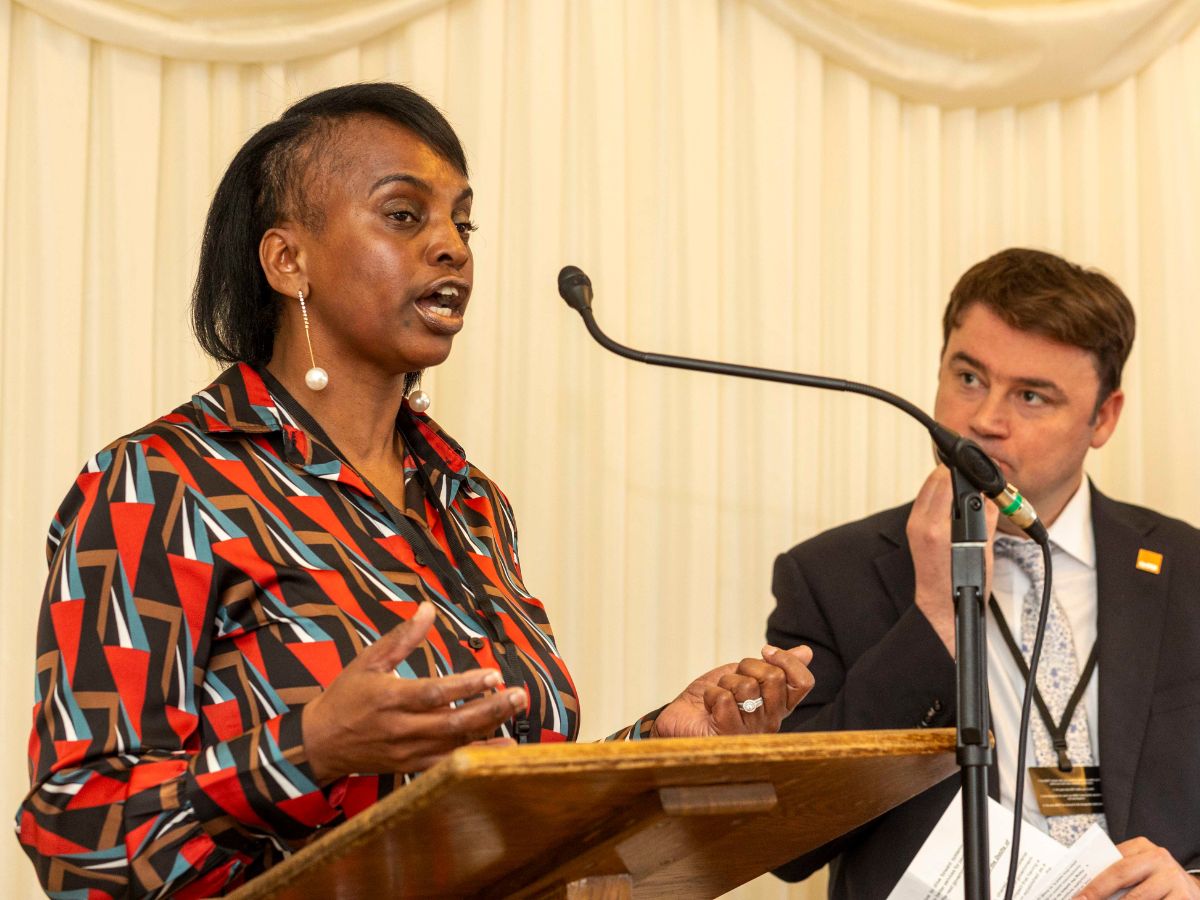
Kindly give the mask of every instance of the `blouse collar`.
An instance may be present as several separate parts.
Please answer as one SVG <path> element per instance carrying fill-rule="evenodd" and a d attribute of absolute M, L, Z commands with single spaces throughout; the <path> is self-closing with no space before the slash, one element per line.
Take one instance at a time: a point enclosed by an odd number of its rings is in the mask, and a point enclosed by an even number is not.
<path fill-rule="evenodd" d="M 212 384 L 193 395 L 192 404 L 199 427 L 213 436 L 232 435 L 254 436 L 278 433 L 282 438 L 286 460 L 316 477 L 345 483 L 365 493 L 371 493 L 363 478 L 339 455 L 335 446 L 317 427 L 305 427 L 305 421 L 317 424 L 298 401 L 270 376 L 244 362 L 226 369 Z M 441 503 L 448 507 L 462 485 L 470 482 L 471 468 L 460 445 L 425 414 L 413 411 L 405 398 L 397 415 L 396 426 L 401 431 L 407 451 L 405 460 L 406 480 L 412 487 L 420 487 L 412 477 L 419 466 L 424 470 Z M 405 504 L 422 519 L 426 519 L 424 504 L 414 504 L 418 493 L 407 491 L 414 496 Z"/>

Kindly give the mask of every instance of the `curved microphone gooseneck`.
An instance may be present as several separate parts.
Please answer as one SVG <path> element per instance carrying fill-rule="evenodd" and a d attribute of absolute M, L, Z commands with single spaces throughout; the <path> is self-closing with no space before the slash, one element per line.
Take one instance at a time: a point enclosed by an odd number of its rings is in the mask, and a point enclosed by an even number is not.
<path fill-rule="evenodd" d="M 905 412 L 927 429 L 943 462 L 951 469 L 956 487 L 952 568 L 966 570 L 965 576 L 953 575 L 957 614 L 956 632 L 958 671 L 958 758 L 964 774 L 964 849 L 968 897 L 987 898 L 988 852 L 986 833 L 986 767 L 991 761 L 986 692 L 986 640 L 983 625 L 983 544 L 987 536 L 977 491 L 992 499 L 1001 512 L 1041 546 L 1046 565 L 1042 604 L 1022 707 L 1019 735 L 1027 734 L 1034 685 L 1048 610 L 1051 585 L 1049 534 L 1033 508 L 1014 485 L 1008 483 L 998 465 L 975 442 L 942 425 L 918 407 L 898 395 L 867 384 L 821 376 L 640 351 L 615 342 L 600 329 L 592 313 L 593 288 L 589 277 L 576 266 L 564 266 L 558 276 L 558 290 L 565 302 L 580 314 L 590 334 L 599 344 L 617 355 L 647 364 L 859 394 L 880 400 Z M 1025 740 L 1019 743 L 1013 835 L 1006 898 L 1012 897 L 1019 853 Z M 973 602 L 958 603 L 960 597 Z"/>
<path fill-rule="evenodd" d="M 924 426 L 933 440 L 939 455 L 947 465 L 959 468 L 974 487 L 994 501 L 1000 510 L 1040 545 L 1048 539 L 1045 529 L 1032 506 L 1013 485 L 1007 483 L 998 465 L 974 442 L 937 422 L 920 408 L 899 396 L 871 385 L 835 378 L 640 351 L 621 344 L 608 337 L 597 325 L 591 309 L 593 291 L 589 277 L 576 266 L 566 266 L 560 272 L 558 279 L 559 293 L 567 303 L 580 314 L 589 332 L 598 343 L 620 356 L 648 364 L 860 394 L 880 400 L 901 410 Z"/>

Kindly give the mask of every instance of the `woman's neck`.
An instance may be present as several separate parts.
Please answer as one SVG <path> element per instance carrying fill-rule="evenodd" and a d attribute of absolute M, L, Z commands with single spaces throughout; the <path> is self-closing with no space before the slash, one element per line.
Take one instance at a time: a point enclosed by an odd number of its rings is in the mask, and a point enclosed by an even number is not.
<path fill-rule="evenodd" d="M 403 462 L 403 450 L 396 431 L 395 423 L 404 394 L 404 376 L 380 376 L 370 372 L 342 370 L 335 363 L 325 367 L 329 376 L 328 384 L 322 391 L 312 391 L 305 382 L 305 374 L 312 365 L 306 354 L 291 352 L 278 344 L 266 368 L 312 416 L 353 466 L 365 472 L 378 471 Z"/>

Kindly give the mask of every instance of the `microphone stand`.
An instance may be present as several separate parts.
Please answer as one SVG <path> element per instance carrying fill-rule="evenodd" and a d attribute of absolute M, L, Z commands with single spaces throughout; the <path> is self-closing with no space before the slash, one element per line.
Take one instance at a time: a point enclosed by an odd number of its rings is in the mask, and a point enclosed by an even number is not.
<path fill-rule="evenodd" d="M 990 741 L 990 719 L 986 664 L 985 587 L 985 549 L 988 537 L 983 501 L 978 488 L 967 479 L 960 467 L 950 464 L 953 492 L 951 535 L 951 581 L 955 607 L 957 699 L 956 757 L 962 773 L 963 852 L 965 897 L 969 900 L 988 900 L 990 893 L 987 772 L 995 757 Z"/>
<path fill-rule="evenodd" d="M 579 312 L 591 336 L 605 348 L 622 357 L 647 364 L 859 394 L 876 398 L 903 411 L 926 427 L 941 459 L 951 471 L 953 485 L 951 575 L 956 617 L 957 726 L 956 758 L 962 772 L 964 879 L 966 900 L 990 900 L 990 879 L 987 804 L 987 772 L 995 754 L 991 746 L 986 664 L 985 595 L 985 549 L 988 538 L 982 493 L 999 501 L 1000 508 L 1040 543 L 1049 539 L 1045 529 L 1030 507 L 1023 522 L 1020 493 L 1006 482 L 998 466 L 977 444 L 940 424 L 918 407 L 899 396 L 873 386 L 846 380 L 634 350 L 609 338 L 596 323 L 591 309 L 592 291 L 590 280 L 578 267 L 567 266 L 559 274 L 559 292 L 567 303 Z"/>

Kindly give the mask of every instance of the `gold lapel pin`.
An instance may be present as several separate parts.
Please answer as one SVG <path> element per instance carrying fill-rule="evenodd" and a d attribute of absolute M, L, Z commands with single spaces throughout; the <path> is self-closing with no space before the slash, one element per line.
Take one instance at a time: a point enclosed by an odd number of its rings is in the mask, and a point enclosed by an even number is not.
<path fill-rule="evenodd" d="M 1163 554 L 1141 548 L 1138 553 L 1135 566 L 1138 570 L 1157 575 L 1160 574 L 1163 561 Z"/>

